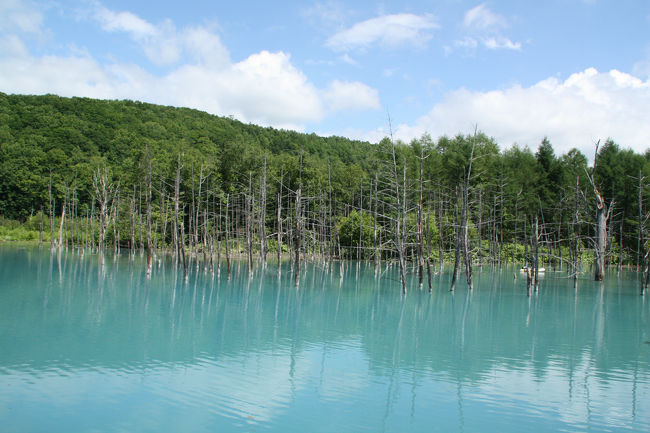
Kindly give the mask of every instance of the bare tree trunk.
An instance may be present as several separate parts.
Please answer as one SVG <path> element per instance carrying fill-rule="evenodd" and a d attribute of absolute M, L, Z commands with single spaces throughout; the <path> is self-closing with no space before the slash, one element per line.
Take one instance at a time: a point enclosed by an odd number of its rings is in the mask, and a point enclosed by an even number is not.
<path fill-rule="evenodd" d="M 586 171 L 586 173 L 594 191 L 596 199 L 596 218 L 594 254 L 595 258 L 594 262 L 594 279 L 597 281 L 603 281 L 605 273 L 605 256 L 607 244 L 607 224 L 614 205 L 613 200 L 608 207 L 602 195 L 599 191 L 596 185 L 592 174 Z M 597 154 L 599 142 L 597 141 L 594 159 L 594 173 L 596 170 L 597 158 Z"/>
<path fill-rule="evenodd" d="M 426 221 L 426 237 L 427 241 L 426 258 L 427 276 L 428 288 L 429 292 L 432 292 L 431 269 L 430 263 L 431 251 L 431 239 L 430 216 L 430 208 L 428 208 L 427 216 Z M 430 197 L 429 200 L 430 203 Z"/>
<path fill-rule="evenodd" d="M 247 248 L 248 262 L 249 272 L 252 273 L 253 260 L 252 256 L 253 252 L 253 244 L 252 235 L 253 225 L 252 216 L 254 207 L 252 193 L 252 173 L 249 172 L 249 189 L 248 193 L 246 197 L 246 238 Z"/>
<path fill-rule="evenodd" d="M 60 225 L 58 235 L 58 244 L 59 248 L 63 248 L 63 230 L 65 219 L 66 212 L 67 198 L 67 186 L 65 186 L 64 199 L 62 210 Z"/>
<path fill-rule="evenodd" d="M 114 185 L 109 182 L 109 174 L 106 168 L 102 169 L 98 168 L 93 174 L 92 182 L 96 200 L 99 206 L 100 227 L 99 228 L 99 249 L 103 252 L 105 245 L 105 232 L 107 225 L 107 215 L 109 202 L 111 202 L 114 192 Z"/>
<path fill-rule="evenodd" d="M 460 258 L 461 250 L 462 216 L 459 222 L 457 219 L 456 234 L 454 254 L 454 264 L 451 283 L 450 291 L 454 291 L 460 266 L 461 256 Z M 456 219 L 458 217 L 457 203 L 456 205 Z M 458 197 L 458 186 L 456 189 L 456 194 Z M 457 198 L 456 203 L 459 202 Z"/>
<path fill-rule="evenodd" d="M 604 279 L 605 271 L 605 255 L 607 243 L 607 225 L 609 214 L 607 207 L 602 197 L 599 193 L 597 196 L 596 215 L 596 246 L 594 251 L 595 253 L 595 272 L 594 277 L 596 281 L 601 281 Z"/>
<path fill-rule="evenodd" d="M 174 207 L 174 234 L 176 253 L 176 264 L 182 258 L 184 272 L 186 273 L 187 269 L 185 257 L 184 244 L 184 225 L 182 219 L 179 219 L 180 203 L 180 186 L 181 178 L 180 174 L 182 166 L 181 163 L 181 155 L 179 152 L 175 182 Z"/>
<path fill-rule="evenodd" d="M 282 211 L 282 198 L 283 176 L 283 172 L 281 172 L 280 182 L 277 200 L 277 251 L 278 269 L 280 269 L 282 249 L 282 229 L 283 231 L 281 215 Z"/>
<path fill-rule="evenodd" d="M 54 236 L 55 212 L 55 207 L 54 200 L 52 194 L 52 176 L 50 171 L 49 185 L 48 186 L 49 204 L 48 213 L 49 211 L 50 233 L 50 241 L 52 250 L 56 245 L 56 241 Z"/>
<path fill-rule="evenodd" d="M 295 269 L 295 281 L 297 286 L 299 281 L 300 265 L 301 231 L 301 196 L 302 190 L 300 184 L 296 192 L 295 217 L 294 249 L 295 257 L 294 263 Z"/>
<path fill-rule="evenodd" d="M 226 196 L 226 202 L 225 225 L 225 251 L 226 255 L 227 275 L 230 276 L 231 267 L 230 264 L 230 260 L 229 233 L 230 229 L 229 224 L 229 193 Z"/>
<path fill-rule="evenodd" d="M 40 223 L 39 242 L 39 248 L 42 247 L 43 239 L 44 219 L 44 210 L 43 206 L 41 206 L 40 215 Z"/>
<path fill-rule="evenodd" d="M 625 216 L 623 212 L 619 226 L 619 253 L 618 266 L 618 270 L 619 274 L 622 269 L 623 255 L 624 250 L 623 249 L 623 225 L 625 218 Z"/>
<path fill-rule="evenodd" d="M 259 224 L 260 238 L 260 256 L 262 260 L 263 265 L 265 265 L 267 260 L 267 250 L 266 227 L 266 213 L 267 177 L 267 161 L 265 156 L 264 161 L 262 177 L 262 181 L 260 187 L 260 220 Z"/>
<path fill-rule="evenodd" d="M 438 192 L 438 232 L 439 238 L 438 242 L 439 256 L 439 272 L 442 273 L 444 265 L 444 257 L 443 220 L 443 202 L 442 191 L 439 185 Z"/>
<path fill-rule="evenodd" d="M 418 215 L 417 229 L 418 231 L 417 259 L 418 263 L 418 279 L 420 288 L 422 288 L 423 280 L 424 254 L 424 244 L 423 221 L 423 164 L 424 156 L 423 149 L 422 146 L 419 159 L 419 192 Z"/>
<path fill-rule="evenodd" d="M 114 212 L 114 217 L 110 218 L 113 220 L 113 239 L 114 253 L 117 253 L 119 250 L 119 231 L 117 222 L 119 218 L 119 195 L 116 194 L 114 197 L 114 201 L 117 200 L 117 202 L 115 202 L 114 209 L 112 213 Z"/>
<path fill-rule="evenodd" d="M 359 232 L 359 236 L 357 248 L 357 262 L 362 258 L 361 253 L 363 246 L 363 240 L 362 236 L 363 232 L 363 184 L 360 184 L 360 196 L 359 213 L 360 219 Z"/>
<path fill-rule="evenodd" d="M 392 127 L 389 116 L 389 126 L 391 138 L 391 147 L 393 162 L 393 178 L 395 190 L 395 194 L 397 205 L 398 216 L 396 220 L 396 232 L 395 236 L 398 255 L 400 276 L 402 291 L 405 295 L 407 293 L 405 275 L 405 257 L 404 244 L 405 237 L 403 234 L 406 230 L 405 224 L 406 208 L 405 200 L 406 196 L 405 185 L 406 187 L 406 164 L 404 164 L 403 177 L 403 197 L 400 196 L 399 185 L 400 184 L 397 172 L 397 165 L 395 147 L 392 132 Z"/>
<path fill-rule="evenodd" d="M 642 259 L 643 255 L 642 251 L 643 241 L 643 206 L 642 187 L 643 179 L 641 170 L 639 170 L 638 197 L 638 226 L 637 249 L 637 258 L 636 262 L 637 272 L 643 267 Z"/>
<path fill-rule="evenodd" d="M 533 266 L 534 274 L 534 287 L 536 293 L 538 291 L 539 283 L 539 251 L 538 247 L 539 241 L 539 225 L 538 218 L 536 215 L 535 222 L 534 245 L 534 268 Z"/>
<path fill-rule="evenodd" d="M 152 238 L 152 164 L 149 158 L 148 164 L 146 182 L 147 187 L 146 194 L 146 243 L 147 263 L 147 267 L 146 271 L 147 275 L 151 275 L 152 267 L 152 257 L 153 253 Z"/>
<path fill-rule="evenodd" d="M 378 215 L 377 211 L 378 203 L 378 174 L 375 174 L 374 193 L 374 206 L 373 210 L 374 214 L 373 231 L 373 243 L 375 252 L 374 253 L 375 265 L 376 270 L 380 262 L 381 256 L 380 258 L 380 253 L 378 241 L 377 230 L 377 221 Z"/>
<path fill-rule="evenodd" d="M 469 236 L 468 211 L 469 213 L 469 202 L 467 189 L 469 188 L 467 183 L 464 193 L 463 216 L 463 246 L 464 256 L 465 270 L 467 279 L 467 283 L 470 289 L 473 289 L 473 283 L 472 260 L 471 248 Z"/>
<path fill-rule="evenodd" d="M 94 227 L 94 221 L 95 205 L 95 201 L 92 201 L 91 205 L 90 220 L 90 245 L 91 252 L 93 249 L 95 244 Z"/>
<path fill-rule="evenodd" d="M 131 201 L 130 220 L 131 218 L 131 231 L 130 252 L 133 256 L 135 253 L 135 245 L 136 239 L 135 235 L 136 219 L 136 208 L 135 204 L 136 194 L 136 184 L 133 187 L 133 193 Z"/>

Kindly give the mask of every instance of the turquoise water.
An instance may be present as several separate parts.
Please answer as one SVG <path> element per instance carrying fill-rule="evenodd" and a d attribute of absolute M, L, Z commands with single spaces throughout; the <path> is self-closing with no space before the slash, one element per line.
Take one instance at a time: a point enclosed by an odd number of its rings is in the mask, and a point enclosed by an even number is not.
<path fill-rule="evenodd" d="M 372 265 L 335 263 L 330 267 L 305 265 L 297 288 L 289 265 L 256 267 L 251 276 L 245 263 L 235 264 L 230 279 L 223 270 L 215 275 L 194 267 L 186 280 L 166 259 L 156 263 L 151 280 L 146 277 L 141 256 L 106 256 L 101 266 L 98 255 L 52 254 L 47 250 L 0 247 L 0 432 L 597 432 L 650 432 L 650 301 L 639 296 L 636 274 L 614 275 L 602 286 L 583 276 L 577 288 L 559 273 L 546 273 L 538 294 L 527 298 L 524 280 L 512 269 L 500 272 L 476 268 L 475 290 L 469 291 L 461 283 L 452 295 L 447 276 L 435 277 L 433 294 L 411 287 L 408 296 L 400 295 L 396 270 L 383 268 L 377 279 Z"/>

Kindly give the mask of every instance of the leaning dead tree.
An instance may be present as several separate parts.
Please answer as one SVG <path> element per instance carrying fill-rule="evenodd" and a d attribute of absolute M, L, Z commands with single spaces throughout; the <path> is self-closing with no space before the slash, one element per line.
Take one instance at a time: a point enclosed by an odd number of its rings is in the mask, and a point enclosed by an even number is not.
<path fill-rule="evenodd" d="M 603 281 L 605 273 L 605 259 L 607 243 L 607 227 L 614 205 L 613 200 L 607 205 L 603 196 L 596 186 L 593 175 L 596 170 L 599 141 L 596 144 L 596 149 L 594 159 L 594 166 L 591 174 L 585 169 L 588 179 L 593 189 L 595 198 L 595 234 L 593 242 L 594 246 L 594 279 L 597 281 Z"/>

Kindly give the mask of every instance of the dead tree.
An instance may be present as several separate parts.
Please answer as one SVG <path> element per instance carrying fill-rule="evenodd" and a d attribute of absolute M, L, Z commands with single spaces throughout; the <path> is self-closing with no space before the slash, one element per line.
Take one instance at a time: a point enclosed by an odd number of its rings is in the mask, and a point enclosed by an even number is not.
<path fill-rule="evenodd" d="M 283 180 L 283 176 L 284 172 L 281 170 L 280 178 L 278 195 L 277 196 L 277 250 L 278 270 L 280 270 L 281 259 L 282 249 L 282 230 L 283 230 L 281 217 L 282 213 L 282 198 Z"/>
<path fill-rule="evenodd" d="M 298 285 L 300 272 L 300 260 L 301 238 L 301 232 L 302 228 L 301 223 L 301 212 L 302 190 L 302 154 L 300 160 L 300 171 L 298 187 L 296 191 L 295 214 L 294 248 L 295 258 L 295 284 Z"/>
<path fill-rule="evenodd" d="M 62 206 L 62 210 L 59 230 L 58 235 L 58 247 L 61 248 L 63 247 L 63 229 L 65 221 L 67 204 L 68 190 L 68 186 L 64 184 L 64 201 Z"/>
<path fill-rule="evenodd" d="M 469 210 L 469 190 L 475 146 L 476 146 L 476 128 L 475 131 L 467 171 L 464 176 L 463 183 L 460 187 L 461 203 L 460 222 L 457 233 L 456 240 L 454 272 L 452 276 L 451 291 L 454 290 L 459 267 L 459 257 L 462 250 L 462 258 L 464 263 L 468 286 L 473 289 L 472 263 L 471 246 L 470 246 L 468 218 Z"/>
<path fill-rule="evenodd" d="M 423 162 L 425 158 L 423 146 L 420 148 L 419 167 L 419 192 L 418 211 L 417 234 L 417 244 L 418 278 L 420 287 L 421 289 L 423 283 L 424 251 L 423 212 L 424 214 L 423 202 Z"/>
<path fill-rule="evenodd" d="M 400 195 L 400 183 L 397 170 L 398 168 L 394 141 L 392 131 L 390 116 L 388 118 L 389 124 L 391 148 L 392 159 L 393 165 L 392 164 L 393 183 L 395 198 L 397 205 L 396 229 L 394 242 L 397 250 L 399 264 L 400 280 L 403 294 L 407 294 L 405 275 L 406 260 L 405 255 L 406 211 L 406 166 L 404 163 L 403 174 L 403 191 Z"/>
<path fill-rule="evenodd" d="M 230 278 L 231 267 L 230 262 L 230 243 L 229 234 L 230 230 L 229 211 L 230 204 L 229 199 L 230 195 L 226 193 L 226 201 L 225 224 L 225 248 L 226 260 L 227 274 Z"/>
<path fill-rule="evenodd" d="M 180 259 L 182 259 L 183 268 L 185 273 L 187 271 L 187 267 L 185 255 L 184 243 L 184 226 L 182 218 L 179 218 L 180 210 L 180 194 L 181 172 L 182 165 L 181 162 L 181 155 L 179 152 L 175 179 L 174 198 L 174 235 L 176 258 L 176 263 L 178 264 Z"/>
<path fill-rule="evenodd" d="M 153 250 L 152 241 L 152 164 L 151 159 L 149 159 L 147 168 L 146 177 L 146 243 L 147 265 L 146 273 L 150 276 L 152 268 L 152 248 Z"/>
<path fill-rule="evenodd" d="M 609 206 L 605 203 L 605 199 L 598 189 L 594 180 L 593 175 L 596 170 L 599 140 L 596 145 L 593 171 L 591 174 L 585 169 L 589 181 L 593 189 L 596 201 L 595 215 L 596 219 L 594 243 L 594 279 L 597 281 L 603 281 L 605 273 L 605 258 L 607 243 L 607 230 L 608 224 L 614 205 L 614 201 L 610 202 Z"/>
<path fill-rule="evenodd" d="M 267 256 L 266 223 L 266 216 L 267 184 L 267 161 L 265 156 L 264 160 L 262 176 L 262 181 L 260 187 L 260 216 L 259 221 L 260 243 L 260 255 L 263 264 L 266 264 Z"/>
<path fill-rule="evenodd" d="M 252 237 L 253 225 L 253 212 L 254 206 L 252 192 L 252 174 L 253 173 L 249 172 L 249 186 L 248 193 L 245 198 L 246 198 L 246 241 L 248 262 L 249 272 L 252 273 L 253 259 L 253 241 Z"/>
<path fill-rule="evenodd" d="M 103 252 L 105 245 L 105 234 L 107 226 L 109 222 L 108 218 L 109 206 L 111 204 L 115 191 L 115 186 L 110 180 L 110 175 L 107 169 L 98 167 L 93 174 L 92 179 L 92 183 L 95 199 L 95 200 L 99 206 L 99 250 Z"/>
<path fill-rule="evenodd" d="M 643 183 L 645 178 L 642 175 L 641 169 L 639 170 L 638 183 L 638 206 L 637 247 L 637 257 L 636 261 L 637 273 L 643 266 L 643 257 L 642 246 L 644 245 L 643 238 Z"/>
<path fill-rule="evenodd" d="M 55 201 L 52 195 L 52 175 L 50 171 L 49 183 L 48 188 L 49 204 L 48 213 L 49 211 L 50 233 L 50 238 L 51 248 L 54 249 L 56 245 L 56 241 L 54 237 Z"/>

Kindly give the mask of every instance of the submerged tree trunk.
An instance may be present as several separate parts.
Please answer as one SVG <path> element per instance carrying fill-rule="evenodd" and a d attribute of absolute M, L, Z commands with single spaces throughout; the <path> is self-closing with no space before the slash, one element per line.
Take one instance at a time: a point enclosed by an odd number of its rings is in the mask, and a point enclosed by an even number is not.
<path fill-rule="evenodd" d="M 423 208 L 423 161 L 424 159 L 423 148 L 420 149 L 419 166 L 419 194 L 418 217 L 418 243 L 417 248 L 418 255 L 417 259 L 418 263 L 418 275 L 419 285 L 421 289 L 423 283 L 424 261 L 424 241 L 423 218 L 424 209 Z"/>
<path fill-rule="evenodd" d="M 266 189 L 267 177 L 267 162 L 265 156 L 264 160 L 262 180 L 260 187 L 260 219 L 259 223 L 260 237 L 260 255 L 263 264 L 266 264 L 267 258 L 266 228 L 266 197 L 267 193 Z"/>
<path fill-rule="evenodd" d="M 295 215 L 294 249 L 295 258 L 294 261 L 295 281 L 297 286 L 299 280 L 300 269 L 300 265 L 301 231 L 301 204 L 302 196 L 301 198 L 302 190 L 300 184 L 296 192 Z"/>
<path fill-rule="evenodd" d="M 227 275 L 230 276 L 231 269 L 230 258 L 230 244 L 229 233 L 230 229 L 229 214 L 229 193 L 226 196 L 226 201 L 225 224 L 225 251 L 226 257 Z"/>
<path fill-rule="evenodd" d="M 150 159 L 149 161 L 147 171 L 146 184 L 147 182 L 146 199 L 146 243 L 147 265 L 146 274 L 151 276 L 152 266 L 152 248 L 153 250 L 152 241 L 152 164 Z"/>
<path fill-rule="evenodd" d="M 607 206 L 603 197 L 596 185 L 592 174 L 585 170 L 594 191 L 596 202 L 596 221 L 594 247 L 594 279 L 597 281 L 603 281 L 605 273 L 605 258 L 607 243 L 607 225 L 614 205 L 613 201 Z M 597 155 L 599 141 L 596 145 L 596 150 L 594 160 L 594 172 L 596 171 Z"/>
<path fill-rule="evenodd" d="M 102 169 L 98 168 L 93 174 L 92 183 L 96 200 L 99 206 L 99 247 L 100 251 L 103 251 L 105 246 L 105 234 L 107 222 L 108 205 L 112 198 L 114 191 L 114 185 L 109 180 L 109 174 L 106 168 Z"/>

